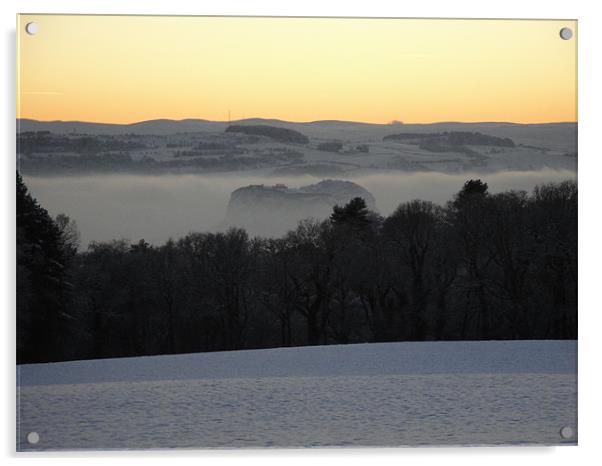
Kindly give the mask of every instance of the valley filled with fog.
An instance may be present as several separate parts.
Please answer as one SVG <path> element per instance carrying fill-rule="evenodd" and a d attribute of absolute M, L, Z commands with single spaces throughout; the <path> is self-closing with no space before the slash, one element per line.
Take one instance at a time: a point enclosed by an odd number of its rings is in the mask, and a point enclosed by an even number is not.
<path fill-rule="evenodd" d="M 225 217 L 231 192 L 238 188 L 249 185 L 282 183 L 292 188 L 319 182 L 322 178 L 307 176 L 274 178 L 270 176 L 245 174 L 241 175 L 213 174 L 209 176 L 197 175 L 98 175 L 58 177 L 24 177 L 32 193 L 53 216 L 64 212 L 76 221 L 81 233 L 81 240 L 84 247 L 91 241 L 106 241 L 114 239 L 128 239 L 135 241 L 142 238 L 151 243 L 160 244 L 170 238 L 178 238 L 192 231 L 214 231 L 220 227 Z M 538 184 L 576 178 L 576 173 L 568 170 L 539 170 L 516 172 L 443 174 L 445 173 L 369 173 L 349 179 L 373 193 L 379 214 L 388 215 L 402 202 L 417 199 L 429 200 L 438 203 L 444 203 L 451 199 L 468 179 L 479 178 L 488 183 L 492 193 L 511 189 L 531 191 Z M 290 222 L 298 220 L 295 212 L 290 212 Z"/>

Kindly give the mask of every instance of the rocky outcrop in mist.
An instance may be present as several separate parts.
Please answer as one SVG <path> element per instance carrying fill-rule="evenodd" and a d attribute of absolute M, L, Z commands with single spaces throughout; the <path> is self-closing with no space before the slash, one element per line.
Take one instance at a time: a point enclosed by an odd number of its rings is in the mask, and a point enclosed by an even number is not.
<path fill-rule="evenodd" d="M 269 185 L 252 185 L 240 188 L 231 193 L 226 216 L 222 226 L 224 228 L 235 226 L 245 228 L 250 235 L 273 236 L 279 236 L 294 228 L 299 220 L 311 217 L 319 219 L 323 219 L 329 216 L 334 205 L 343 205 L 356 197 L 362 197 L 370 210 L 376 210 L 375 200 L 372 194 L 360 185 L 349 181 L 335 180 L 324 180 L 318 183 L 298 188 L 290 188 L 283 184 Z"/>

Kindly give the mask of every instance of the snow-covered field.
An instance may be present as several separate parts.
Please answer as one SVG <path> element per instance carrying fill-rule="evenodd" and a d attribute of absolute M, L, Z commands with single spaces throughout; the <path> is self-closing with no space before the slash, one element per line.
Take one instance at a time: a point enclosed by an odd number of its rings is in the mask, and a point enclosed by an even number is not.
<path fill-rule="evenodd" d="M 516 341 L 508 342 L 437 342 L 372 344 L 291 348 L 27 365 L 18 367 L 18 449 L 91 449 L 334 446 L 391 446 L 472 444 L 574 444 L 576 440 L 576 363 L 577 343 L 573 341 Z M 568 425 L 575 431 L 575 437 L 563 440 L 558 431 Z M 37 431 L 41 440 L 33 446 L 26 441 L 28 432 Z"/>

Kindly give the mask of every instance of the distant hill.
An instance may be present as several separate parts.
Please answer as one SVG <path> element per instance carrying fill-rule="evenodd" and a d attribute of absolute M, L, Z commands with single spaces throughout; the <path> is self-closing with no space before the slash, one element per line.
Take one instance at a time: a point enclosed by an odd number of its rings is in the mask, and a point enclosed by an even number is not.
<path fill-rule="evenodd" d="M 229 125 L 227 123 L 207 121 L 198 119 L 176 120 L 161 119 L 145 121 L 129 124 L 121 124 L 101 123 L 74 121 L 41 121 L 29 119 L 17 119 L 17 132 L 38 131 L 50 131 L 54 133 L 65 134 L 73 133 L 82 134 L 109 135 L 130 134 L 155 134 L 160 135 L 202 131 L 221 132 Z"/>
<path fill-rule="evenodd" d="M 231 125 L 226 128 L 225 132 L 241 133 L 249 135 L 264 136 L 279 142 L 305 144 L 309 143 L 308 137 L 297 131 L 291 129 L 278 127 L 267 125 Z"/>
<path fill-rule="evenodd" d="M 478 132 L 504 138 L 510 138 L 516 143 L 539 145 L 545 140 L 547 146 L 576 146 L 577 138 L 577 123 L 559 123 L 523 124 L 496 122 L 467 123 L 455 122 L 447 122 L 427 124 L 410 124 L 396 125 L 327 120 L 311 122 L 290 122 L 272 119 L 251 118 L 230 123 L 197 119 L 175 120 L 162 119 L 145 121 L 131 124 L 115 124 L 72 121 L 41 121 L 29 119 L 17 119 L 17 132 L 32 131 L 49 131 L 57 133 L 116 134 L 172 134 L 190 132 L 224 132 L 230 125 L 264 125 L 295 130 L 310 138 L 364 142 L 368 140 L 381 140 L 386 136 L 396 132 L 437 133 L 456 131 Z"/>

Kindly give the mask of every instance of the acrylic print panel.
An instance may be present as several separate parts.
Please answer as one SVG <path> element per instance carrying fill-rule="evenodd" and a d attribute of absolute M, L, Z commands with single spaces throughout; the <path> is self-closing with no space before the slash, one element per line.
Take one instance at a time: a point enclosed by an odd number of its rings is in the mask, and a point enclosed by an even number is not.
<path fill-rule="evenodd" d="M 17 450 L 462 445 L 575 445 L 577 441 L 576 383 L 577 321 L 577 208 L 576 21 L 20 15 L 18 19 L 17 230 Z"/>

